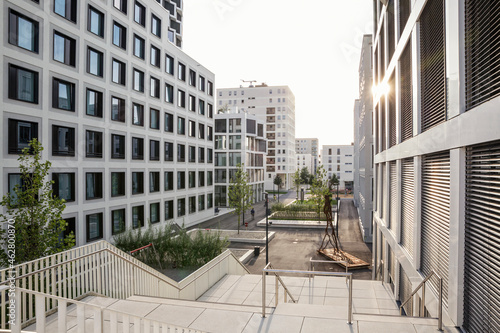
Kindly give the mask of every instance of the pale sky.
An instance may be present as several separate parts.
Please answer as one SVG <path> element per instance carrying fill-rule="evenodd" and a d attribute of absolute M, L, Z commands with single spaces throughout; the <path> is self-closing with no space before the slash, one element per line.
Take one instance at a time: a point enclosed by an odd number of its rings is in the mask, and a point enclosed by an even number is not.
<path fill-rule="evenodd" d="M 296 138 L 318 138 L 320 145 L 350 144 L 353 140 L 353 113 L 354 101 L 358 96 L 358 70 L 362 35 L 372 33 L 372 0 L 228 0 L 184 0 L 184 13 L 183 50 L 201 64 L 216 74 L 215 88 L 240 87 L 241 79 L 267 83 L 269 85 L 288 85 L 294 93 L 296 102 Z"/>

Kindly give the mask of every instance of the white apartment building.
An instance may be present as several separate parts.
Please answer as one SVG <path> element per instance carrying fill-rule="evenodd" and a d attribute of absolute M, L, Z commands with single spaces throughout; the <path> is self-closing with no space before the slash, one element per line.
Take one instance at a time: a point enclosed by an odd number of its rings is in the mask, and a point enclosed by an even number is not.
<path fill-rule="evenodd" d="M 242 164 L 249 178 L 247 182 L 252 186 L 253 197 L 252 203 L 263 200 L 265 169 L 264 162 L 266 154 L 267 144 L 265 137 L 265 122 L 260 118 L 241 111 L 236 106 L 223 113 L 219 113 L 215 115 L 215 142 L 214 163 L 215 207 L 229 207 L 228 197 L 229 187 L 232 179 L 236 173 L 238 164 Z"/>
<path fill-rule="evenodd" d="M 293 181 L 292 177 L 295 171 L 296 166 L 295 147 L 295 97 L 291 90 L 288 86 L 268 86 L 264 83 L 260 85 L 246 87 L 217 89 L 217 99 L 218 109 L 226 107 L 232 107 L 237 106 L 241 111 L 256 115 L 266 122 L 266 129 L 268 144 L 268 148 L 266 161 L 265 190 L 271 190 L 274 188 L 273 181 L 278 174 L 282 179 L 283 183 L 283 188 L 288 189 L 293 187 Z"/>
<path fill-rule="evenodd" d="M 319 140 L 316 138 L 296 138 L 295 143 L 295 150 L 297 154 L 310 154 L 313 159 L 313 166 L 310 170 L 310 173 L 314 175 L 316 174 L 316 171 L 319 164 Z"/>
<path fill-rule="evenodd" d="M 307 169 L 310 174 L 315 174 L 313 173 L 314 169 L 314 159 L 312 155 L 310 154 L 301 154 L 297 153 L 296 155 L 297 159 L 297 170 L 302 170 L 303 168 L 307 168 Z"/>
<path fill-rule="evenodd" d="M 500 8 L 498 1 L 399 0 L 395 1 L 374 1 L 375 34 L 373 40 L 374 84 L 377 88 L 374 98 L 375 191 L 374 206 L 374 272 L 381 268 L 383 280 L 391 286 L 396 300 L 405 301 L 413 290 L 433 271 L 443 279 L 443 314 L 464 332 L 495 332 L 499 331 L 500 313 L 498 302 L 500 295 L 499 245 L 500 241 L 500 171 L 498 167 L 500 158 L 500 73 L 498 69 L 498 52 L 500 45 Z M 423 312 L 433 317 L 437 316 L 439 281 L 434 274 L 427 285 Z M 410 314 L 413 307 L 418 314 L 422 300 L 418 298 L 404 308 Z"/>
<path fill-rule="evenodd" d="M 359 99 L 355 100 L 354 111 L 354 184 L 353 195 L 354 203 L 357 208 L 359 217 L 360 226 L 365 242 L 372 242 L 373 224 L 373 214 L 372 210 L 373 192 L 374 183 L 373 178 L 373 131 L 372 133 L 373 119 L 372 110 L 373 101 L 372 86 L 373 82 L 372 67 L 372 35 L 365 35 L 363 38 L 359 68 Z"/>
<path fill-rule="evenodd" d="M 334 173 L 339 180 L 339 190 L 352 190 L 353 186 L 353 157 L 354 149 L 353 145 L 322 145 L 322 164 L 328 178 L 331 178 Z"/>
<path fill-rule="evenodd" d="M 183 9 L 182 0 L 165 0 L 160 3 L 152 0 L 123 0 L 105 1 L 83 0 L 4 0 L 0 6 L 3 19 L 1 58 L 3 71 L 1 127 L 8 138 L 0 146 L 1 164 L 0 186 L 4 194 L 20 182 L 17 158 L 30 139 L 37 138 L 44 146 L 43 159 L 52 161 L 50 177 L 55 181 L 54 193 L 68 202 L 63 216 L 69 224 L 69 231 L 75 232 L 77 246 L 100 239 L 108 239 L 125 228 L 140 228 L 150 223 L 159 225 L 171 220 L 187 226 L 198 223 L 213 215 L 213 107 L 214 75 L 181 50 Z"/>

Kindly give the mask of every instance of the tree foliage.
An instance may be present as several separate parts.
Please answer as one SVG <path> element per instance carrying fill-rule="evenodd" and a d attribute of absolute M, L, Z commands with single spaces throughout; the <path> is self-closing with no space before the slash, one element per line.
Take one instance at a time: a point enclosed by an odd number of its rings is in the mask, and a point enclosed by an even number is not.
<path fill-rule="evenodd" d="M 9 248 L 15 250 L 15 264 L 19 264 L 69 249 L 75 245 L 75 239 L 72 232 L 62 240 L 61 236 L 68 225 L 62 217 L 62 213 L 66 206 L 64 200 L 54 196 L 52 186 L 54 182 L 48 178 L 51 161 L 41 161 L 43 148 L 37 139 L 33 139 L 18 158 L 21 184 L 14 187 L 12 191 L 4 195 L 0 204 L 6 208 L 6 214 L 0 214 L 0 221 L 8 226 L 0 232 L 0 242 L 2 249 L 0 256 L 0 264 L 4 266 L 13 263 L 13 252 L 8 252 Z M 7 240 L 12 239 L 12 234 L 15 241 L 15 247 Z"/>
<path fill-rule="evenodd" d="M 326 176 L 326 171 L 321 164 L 317 170 L 316 176 L 312 179 L 311 190 L 312 198 L 315 204 L 317 213 L 318 213 L 318 219 L 320 216 L 320 214 L 323 209 L 325 202 L 325 195 L 331 194 L 328 185 L 328 180 Z"/>
<path fill-rule="evenodd" d="M 278 175 L 276 175 L 273 181 L 274 185 L 277 185 L 278 187 L 278 192 L 280 188 L 283 183 L 283 182 L 282 178 Z"/>
<path fill-rule="evenodd" d="M 310 184 L 310 178 L 311 174 L 310 174 L 308 169 L 307 167 L 303 167 L 300 171 L 300 175 L 301 181 L 303 184 Z"/>
<path fill-rule="evenodd" d="M 244 170 L 244 164 L 237 164 L 237 171 L 235 175 L 231 180 L 228 191 L 229 202 L 229 206 L 234 209 L 234 214 L 238 216 L 238 233 L 239 235 L 240 224 L 241 218 L 245 211 L 252 207 L 251 198 L 252 200 L 252 186 L 248 184 L 248 174 Z"/>
<path fill-rule="evenodd" d="M 296 188 L 296 197 L 298 200 L 299 196 L 299 188 L 302 182 L 301 183 L 300 171 L 301 170 L 297 169 L 294 174 L 293 177 L 293 181 Z"/>

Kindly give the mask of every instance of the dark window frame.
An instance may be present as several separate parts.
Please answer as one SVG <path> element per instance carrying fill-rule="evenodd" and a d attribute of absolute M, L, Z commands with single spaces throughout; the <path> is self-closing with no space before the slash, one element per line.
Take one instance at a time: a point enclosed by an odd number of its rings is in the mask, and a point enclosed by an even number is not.
<path fill-rule="evenodd" d="M 103 132 L 88 130 L 86 130 L 86 134 L 85 138 L 86 142 L 85 148 L 86 154 L 85 158 L 101 158 L 103 157 L 102 153 L 103 149 Z M 88 141 L 90 132 L 94 137 L 91 139 L 95 142 L 93 144 L 94 150 L 94 152 L 90 153 L 89 152 L 89 145 Z"/>
<path fill-rule="evenodd" d="M 126 139 L 125 135 L 121 135 L 112 133 L 111 136 L 111 159 L 125 159 L 126 155 Z M 116 143 L 118 143 L 119 147 L 115 147 Z M 115 140 L 118 139 L 118 141 Z"/>
<path fill-rule="evenodd" d="M 88 31 L 93 34 L 102 38 L 104 38 L 105 17 L 105 14 L 100 11 L 93 6 L 92 5 L 88 5 L 87 16 L 87 31 Z M 98 22 L 99 27 L 99 31 L 97 33 L 93 31 L 92 30 L 92 12 L 96 13 L 99 18 L 100 18 L 100 22 Z"/>
<path fill-rule="evenodd" d="M 54 30 L 52 34 L 53 38 L 52 59 L 57 62 L 67 65 L 67 66 L 76 67 L 76 40 L 69 36 L 56 30 Z M 64 40 L 64 47 L 63 51 L 64 55 L 64 59 L 60 60 L 56 59 L 55 48 L 55 37 L 56 35 Z"/>
<path fill-rule="evenodd" d="M 111 172 L 111 178 L 110 176 L 111 186 L 111 197 L 118 197 L 125 196 L 126 194 L 126 172 L 120 172 L 116 171 L 118 172 Z M 117 182 L 116 186 L 114 183 L 115 179 Z"/>
<path fill-rule="evenodd" d="M 132 190 L 131 192 L 133 194 L 131 195 L 144 194 L 144 172 L 142 171 L 134 171 L 130 173 L 132 178 L 131 182 Z M 134 181 L 134 175 L 136 179 L 136 181 Z"/>
<path fill-rule="evenodd" d="M 99 77 L 103 77 L 104 73 L 104 53 L 96 49 L 91 47 L 87 47 L 87 61 L 86 63 L 87 73 Z M 100 56 L 98 67 L 97 69 L 97 73 L 93 73 L 92 71 L 90 59 L 92 51 L 93 52 Z"/>
<path fill-rule="evenodd" d="M 67 202 L 73 202 L 76 200 L 75 191 L 75 173 L 67 172 L 56 172 L 52 173 L 52 179 L 53 183 L 52 186 L 53 192 L 53 196 L 60 198 L 60 196 L 59 179 L 60 175 L 70 175 L 70 183 L 71 187 L 70 192 L 70 197 L 69 199 L 65 198 L 61 198 L 64 199 L 66 203 Z"/>
<path fill-rule="evenodd" d="M 161 19 L 157 16 L 153 14 L 151 14 L 151 33 L 157 37 L 161 39 L 161 27 L 162 23 Z M 157 22 L 157 28 L 155 32 L 154 30 L 154 26 L 153 22 L 156 20 Z"/>
<path fill-rule="evenodd" d="M 25 50 L 38 54 L 39 52 L 39 22 L 29 17 L 9 8 L 9 12 L 8 25 L 9 28 L 8 39 L 9 44 L 14 45 Z M 19 45 L 19 18 L 29 22 L 32 24 L 32 36 L 33 34 L 32 47 L 34 49 L 29 49 Z"/>
<path fill-rule="evenodd" d="M 52 156 L 75 156 L 75 140 L 76 134 L 75 128 L 64 126 L 56 125 L 52 125 Z M 66 151 L 58 149 L 59 145 L 59 129 L 67 129 L 69 137 L 64 140 L 67 141 L 68 150 Z"/>
<path fill-rule="evenodd" d="M 72 82 L 57 78 L 54 77 L 52 80 L 52 106 L 53 108 L 67 111 L 74 112 L 76 103 L 75 99 L 76 89 L 76 84 Z M 69 94 L 69 99 L 68 108 L 63 107 L 60 103 L 59 98 L 59 84 L 67 85 L 70 89 Z"/>
<path fill-rule="evenodd" d="M 89 242 L 104 238 L 103 231 L 103 213 L 101 212 L 102 213 L 98 213 L 90 214 L 86 215 L 86 241 Z M 90 238 L 90 217 L 92 216 L 97 216 L 98 218 L 99 224 L 98 229 L 99 227 L 98 236 L 96 237 Z"/>
<path fill-rule="evenodd" d="M 144 160 L 144 138 L 132 137 L 132 146 L 131 144 L 132 152 L 132 160 Z M 136 141 L 138 150 L 136 154 L 134 151 L 134 141 Z"/>
<path fill-rule="evenodd" d="M 149 193 L 155 193 L 160 191 L 160 172 L 158 171 L 151 171 L 149 174 Z"/>
<path fill-rule="evenodd" d="M 173 142 L 164 141 L 164 161 L 171 162 L 175 161 L 174 160 L 174 146 Z"/>
<path fill-rule="evenodd" d="M 144 125 L 144 105 L 137 103 L 132 103 L 132 125 L 136 126 L 140 126 L 143 127 Z M 138 121 L 135 120 L 136 114 L 137 111 L 137 115 Z"/>
<path fill-rule="evenodd" d="M 38 104 L 39 100 L 38 101 L 39 93 L 39 73 L 35 71 L 28 69 L 9 63 L 9 73 L 8 98 L 11 99 L 29 103 L 34 104 Z M 23 99 L 19 96 L 22 96 L 22 92 L 19 92 L 17 88 L 19 87 L 18 81 L 19 70 L 29 72 L 33 77 L 33 100 Z"/>
<path fill-rule="evenodd" d="M 64 1 L 65 3 L 65 11 L 64 15 L 60 13 L 56 12 L 56 1 L 59 1 L 55 0 L 54 3 L 53 8 L 53 12 L 58 15 L 76 24 L 78 15 L 77 14 L 77 9 L 78 5 L 77 0 L 59 0 L 60 1 Z"/>
<path fill-rule="evenodd" d="M 113 21 L 112 36 L 112 44 L 124 50 L 126 50 L 127 38 L 127 28 L 121 24 L 116 21 Z M 115 28 L 119 29 L 119 33 L 118 40 L 115 40 Z"/>
<path fill-rule="evenodd" d="M 145 27 L 146 21 L 146 7 L 139 2 L 135 0 L 134 5 L 134 22 L 144 27 Z M 138 11 L 139 9 L 139 13 Z M 139 18 L 138 16 L 139 14 Z"/>
<path fill-rule="evenodd" d="M 123 124 L 126 120 L 126 100 L 115 96 L 111 96 L 111 119 L 112 121 L 123 122 Z M 118 113 L 116 114 L 116 118 L 115 116 L 113 108 L 113 103 L 115 99 L 118 103 L 117 108 Z"/>
<path fill-rule="evenodd" d="M 85 175 L 85 192 L 86 200 L 91 200 L 102 199 L 103 197 L 103 187 L 102 183 L 103 179 L 103 175 L 102 172 L 86 172 Z M 88 175 L 93 175 L 94 189 L 94 195 L 91 197 L 88 196 L 89 193 L 88 188 L 89 184 L 88 183 Z"/>
<path fill-rule="evenodd" d="M 160 159 L 160 141 L 158 140 L 150 140 L 149 158 L 150 161 L 159 161 Z"/>
<path fill-rule="evenodd" d="M 103 118 L 103 102 L 104 96 L 103 92 L 95 90 L 96 89 L 86 88 L 86 109 L 85 114 L 92 117 Z M 89 93 L 93 94 L 95 95 L 94 100 L 94 114 L 89 113 Z"/>

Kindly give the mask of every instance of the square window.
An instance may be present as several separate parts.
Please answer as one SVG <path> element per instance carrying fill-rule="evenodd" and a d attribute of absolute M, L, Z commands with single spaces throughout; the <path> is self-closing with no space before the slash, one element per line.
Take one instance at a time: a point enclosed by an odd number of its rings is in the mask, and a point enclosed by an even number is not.
<path fill-rule="evenodd" d="M 144 192 L 144 173 L 142 172 L 132 172 L 132 194 L 143 194 Z"/>
<path fill-rule="evenodd" d="M 161 19 L 156 16 L 152 14 L 151 21 L 151 32 L 158 37 L 161 38 Z"/>
<path fill-rule="evenodd" d="M 53 183 L 52 188 L 53 186 L 53 195 L 59 199 L 63 199 L 67 202 L 71 202 L 75 201 L 75 173 L 53 173 L 52 176 Z"/>
<path fill-rule="evenodd" d="M 177 176 L 177 189 L 185 189 L 185 172 L 183 171 L 178 171 Z"/>
<path fill-rule="evenodd" d="M 189 197 L 189 213 L 191 214 L 196 212 L 196 198 L 194 195 L 193 197 Z"/>
<path fill-rule="evenodd" d="M 133 137 L 132 140 L 132 159 L 135 160 L 143 160 L 144 158 L 144 139 L 142 138 L 137 138 Z"/>
<path fill-rule="evenodd" d="M 164 128 L 165 132 L 173 133 L 174 131 L 174 118 L 173 114 L 167 113 L 165 113 L 164 122 Z"/>
<path fill-rule="evenodd" d="M 121 135 L 113 134 L 111 136 L 111 158 L 114 159 L 125 159 L 125 136 Z"/>
<path fill-rule="evenodd" d="M 138 126 L 143 126 L 144 124 L 144 106 L 136 103 L 133 103 L 133 107 L 132 124 Z"/>
<path fill-rule="evenodd" d="M 156 78 L 152 77 L 150 77 L 150 93 L 151 97 L 158 98 L 160 98 L 160 80 Z"/>
<path fill-rule="evenodd" d="M 71 21 L 76 23 L 77 13 L 77 0 L 54 0 L 54 12 L 59 15 Z"/>
<path fill-rule="evenodd" d="M 205 79 L 204 77 L 200 75 L 199 78 L 199 90 L 204 92 L 205 90 Z"/>
<path fill-rule="evenodd" d="M 174 58 L 171 56 L 167 54 L 166 53 L 165 65 L 165 69 L 166 73 L 173 75 L 174 75 Z"/>
<path fill-rule="evenodd" d="M 177 147 L 177 161 L 180 162 L 185 162 L 185 145 L 182 144 L 178 144 Z"/>
<path fill-rule="evenodd" d="M 53 78 L 52 97 L 52 107 L 55 108 L 70 111 L 75 111 L 75 84 L 57 78 Z"/>
<path fill-rule="evenodd" d="M 115 59 L 113 59 L 112 62 L 112 82 L 122 85 L 125 85 L 126 81 L 126 67 L 125 63 L 122 62 Z"/>
<path fill-rule="evenodd" d="M 169 191 L 173 190 L 174 186 L 173 181 L 173 174 L 175 174 L 171 171 L 168 171 L 164 173 L 165 178 L 164 181 L 164 189 L 165 191 Z"/>
<path fill-rule="evenodd" d="M 92 6 L 88 5 L 88 18 L 87 25 L 88 25 L 87 29 L 94 34 L 102 38 L 104 37 L 104 14 Z"/>
<path fill-rule="evenodd" d="M 111 100 L 112 107 L 111 112 L 111 120 L 115 121 L 124 122 L 125 122 L 125 100 L 120 98 L 118 98 L 113 96 Z"/>
<path fill-rule="evenodd" d="M 156 109 L 152 109 L 151 107 L 150 112 L 150 128 L 159 130 L 160 126 L 160 122 L 159 117 L 160 111 Z"/>
<path fill-rule="evenodd" d="M 103 194 L 102 187 L 102 173 L 86 173 L 86 200 L 89 200 L 102 198 Z"/>
<path fill-rule="evenodd" d="M 169 220 L 174 218 L 174 206 L 173 208 L 174 201 L 172 200 L 168 200 L 170 201 L 165 201 L 164 207 L 165 205 L 165 211 L 164 216 L 165 214 L 165 220 Z"/>
<path fill-rule="evenodd" d="M 153 203 L 151 204 L 150 205 L 150 222 L 152 223 L 156 223 L 160 222 L 160 203 Z"/>
<path fill-rule="evenodd" d="M 134 56 L 139 57 L 137 58 L 145 59 L 145 40 L 142 38 L 134 34 Z"/>
<path fill-rule="evenodd" d="M 164 160 L 167 161 L 173 161 L 174 159 L 174 148 L 173 143 L 169 142 L 165 142 Z"/>
<path fill-rule="evenodd" d="M 152 45 L 151 44 L 150 57 L 150 61 L 153 66 L 160 68 L 160 49 Z"/>
<path fill-rule="evenodd" d="M 179 89 L 178 90 L 177 105 L 180 107 L 185 108 L 186 101 L 185 100 L 185 92 Z"/>
<path fill-rule="evenodd" d="M 124 231 L 125 231 L 125 209 L 118 209 L 116 210 L 112 210 L 111 213 L 112 224 L 111 228 L 112 232 L 112 235 L 118 234 Z"/>
<path fill-rule="evenodd" d="M 189 146 L 188 149 L 188 154 L 189 152 L 188 159 L 189 157 L 189 162 L 192 163 L 196 162 L 196 147 L 194 146 Z"/>
<path fill-rule="evenodd" d="M 144 206 L 134 206 L 136 207 L 132 207 L 132 228 L 134 229 L 139 228 L 144 226 Z"/>
<path fill-rule="evenodd" d="M 183 64 L 179 62 L 178 65 L 178 79 L 184 81 L 186 81 L 186 66 Z"/>
<path fill-rule="evenodd" d="M 89 158 L 102 158 L 102 146 L 103 142 L 102 138 L 103 134 L 102 132 L 91 131 L 87 130 L 86 133 L 86 157 Z"/>
<path fill-rule="evenodd" d="M 116 8 L 125 14 L 127 14 L 127 1 L 129 0 L 113 0 L 113 4 L 115 8 Z"/>
<path fill-rule="evenodd" d="M 125 50 L 126 48 L 126 41 L 127 39 L 126 28 L 120 24 L 115 21 L 113 23 L 113 44 Z"/>
<path fill-rule="evenodd" d="M 139 24 L 143 26 L 145 26 L 145 19 L 146 9 L 143 5 L 136 1 L 135 3 L 134 10 L 134 21 Z"/>
<path fill-rule="evenodd" d="M 53 58 L 54 60 L 69 66 L 75 67 L 76 63 L 76 43 L 75 39 L 69 37 L 59 32 L 54 31 L 53 38 Z"/>
<path fill-rule="evenodd" d="M 38 73 L 24 68 L 9 64 L 9 77 L 8 94 L 9 98 L 21 101 L 37 104 L 38 102 Z"/>
<path fill-rule="evenodd" d="M 138 70 L 134 68 L 133 73 L 133 89 L 139 92 L 144 92 L 144 72 Z"/>
<path fill-rule="evenodd" d="M 86 115 L 102 118 L 103 108 L 103 93 L 87 88 L 86 91 Z"/>
<path fill-rule="evenodd" d="M 188 107 L 189 111 L 191 111 L 195 112 L 196 110 L 196 97 L 192 95 L 189 95 L 189 100 Z"/>
<path fill-rule="evenodd" d="M 112 172 L 111 175 L 111 196 L 114 197 L 125 196 L 126 187 L 125 186 L 126 179 L 125 176 L 125 172 Z"/>
<path fill-rule="evenodd" d="M 150 193 L 159 192 L 160 190 L 160 173 L 158 172 L 150 172 L 149 191 Z"/>
<path fill-rule="evenodd" d="M 181 217 L 185 215 L 186 213 L 186 203 L 185 198 L 182 198 L 177 200 L 177 217 Z"/>
<path fill-rule="evenodd" d="M 88 242 L 100 239 L 104 238 L 103 237 L 103 213 L 98 213 L 94 214 L 86 215 L 86 241 Z"/>
<path fill-rule="evenodd" d="M 150 140 L 150 161 L 159 161 L 160 159 L 159 155 L 160 149 L 159 151 L 160 145 L 160 141 L 154 140 Z"/>
<path fill-rule="evenodd" d="M 52 125 L 52 156 L 75 156 L 75 129 L 56 125 Z"/>
<path fill-rule="evenodd" d="M 13 10 L 9 9 L 9 43 L 32 52 L 38 53 L 39 49 L 39 23 L 26 16 L 19 13 Z"/>
<path fill-rule="evenodd" d="M 93 75 L 100 76 L 98 77 L 103 77 L 103 53 L 94 49 L 89 47 L 87 51 L 87 72 Z"/>
<path fill-rule="evenodd" d="M 177 132 L 177 134 L 181 135 L 185 135 L 185 119 L 181 117 L 178 117 Z"/>
<path fill-rule="evenodd" d="M 196 87 L 196 72 L 190 69 L 189 72 L 189 85 L 195 87 Z"/>
<path fill-rule="evenodd" d="M 165 85 L 165 101 L 168 103 L 173 103 L 174 101 L 173 93 L 174 94 L 173 86 L 167 83 Z"/>

